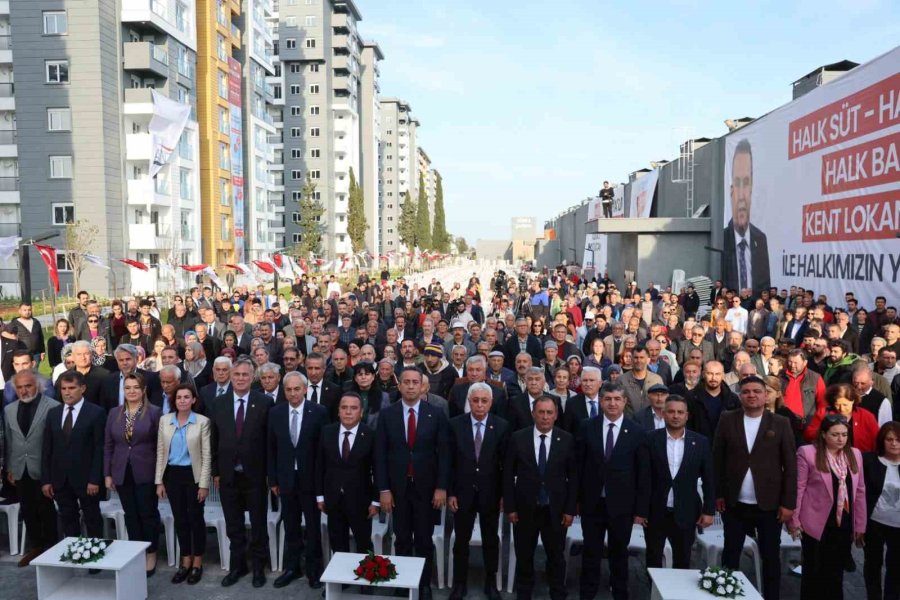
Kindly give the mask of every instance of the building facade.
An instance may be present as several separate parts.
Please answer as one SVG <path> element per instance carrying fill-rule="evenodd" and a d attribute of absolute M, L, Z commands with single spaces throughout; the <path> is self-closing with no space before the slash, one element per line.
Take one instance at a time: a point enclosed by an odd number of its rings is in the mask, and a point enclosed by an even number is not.
<path fill-rule="evenodd" d="M 361 91 L 360 95 L 361 143 L 360 171 L 357 175 L 363 194 L 367 227 L 365 238 L 366 249 L 373 255 L 377 255 L 381 246 L 381 230 L 379 219 L 383 199 L 381 183 L 381 173 L 383 152 L 381 116 L 379 97 L 380 93 L 380 62 L 384 57 L 378 45 L 373 42 L 364 42 L 361 54 Z"/>
<path fill-rule="evenodd" d="M 395 98 L 382 98 L 380 102 L 383 149 L 383 156 L 381 172 L 383 194 L 380 223 L 381 233 L 381 245 L 378 254 L 386 254 L 393 251 L 400 252 L 405 250 L 400 241 L 399 225 L 403 202 L 408 192 L 411 201 L 415 203 L 417 199 L 417 174 L 418 156 L 415 145 L 415 136 L 418 123 L 412 116 L 410 105 L 405 101 Z"/>

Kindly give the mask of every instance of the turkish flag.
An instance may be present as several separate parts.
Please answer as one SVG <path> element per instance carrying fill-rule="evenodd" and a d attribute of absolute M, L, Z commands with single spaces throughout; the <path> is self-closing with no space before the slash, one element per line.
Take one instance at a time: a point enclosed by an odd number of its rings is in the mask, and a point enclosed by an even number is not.
<path fill-rule="evenodd" d="M 231 269 L 236 270 L 244 275 L 245 271 L 241 266 L 234 264 L 225 264 L 224 266 Z"/>
<path fill-rule="evenodd" d="M 50 280 L 54 285 L 56 293 L 59 293 L 60 289 L 59 277 L 57 263 L 57 252 L 55 248 L 47 246 L 35 244 L 34 247 L 40 254 L 40 255 L 47 267 Z"/>
<path fill-rule="evenodd" d="M 308 267 L 306 259 L 302 258 L 300 260 L 300 266 L 303 272 L 308 272 Z"/>
<path fill-rule="evenodd" d="M 275 271 L 275 269 L 271 262 L 259 260 L 254 260 L 253 262 L 258 268 L 264 272 L 272 275 Z"/>
<path fill-rule="evenodd" d="M 199 265 L 181 265 L 181 268 L 187 271 L 192 272 L 199 272 L 205 270 L 209 266 L 205 264 L 201 264 Z"/>
<path fill-rule="evenodd" d="M 273 260 L 275 264 L 279 269 L 284 267 L 282 255 L 278 254 L 274 254 L 273 256 Z"/>
<path fill-rule="evenodd" d="M 145 271 L 149 271 L 149 267 L 145 264 L 141 262 L 135 260 L 129 259 L 119 259 L 119 261 L 125 264 L 138 269 Z"/>

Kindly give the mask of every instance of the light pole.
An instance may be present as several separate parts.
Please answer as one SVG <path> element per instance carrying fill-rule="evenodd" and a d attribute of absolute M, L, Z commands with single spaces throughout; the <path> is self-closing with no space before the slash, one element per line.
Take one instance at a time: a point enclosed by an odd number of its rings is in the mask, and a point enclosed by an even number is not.
<path fill-rule="evenodd" d="M 19 255 L 19 274 L 21 293 L 21 301 L 30 305 L 32 302 L 32 292 L 30 274 L 30 255 L 28 248 L 33 245 L 59 236 L 59 231 L 46 231 L 26 239 L 21 240 L 18 247 Z"/>

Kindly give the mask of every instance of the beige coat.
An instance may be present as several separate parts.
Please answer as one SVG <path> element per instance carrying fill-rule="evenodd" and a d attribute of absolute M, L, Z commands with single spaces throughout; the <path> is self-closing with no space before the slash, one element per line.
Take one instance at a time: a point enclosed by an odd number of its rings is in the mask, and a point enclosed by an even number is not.
<path fill-rule="evenodd" d="M 207 417 L 195 413 L 196 424 L 188 424 L 187 429 L 187 441 L 195 483 L 201 488 L 209 489 L 211 481 L 211 423 Z M 174 415 L 170 413 L 161 417 L 159 423 L 155 484 L 163 484 L 163 477 L 168 461 L 171 442 L 176 430 L 173 420 Z"/>

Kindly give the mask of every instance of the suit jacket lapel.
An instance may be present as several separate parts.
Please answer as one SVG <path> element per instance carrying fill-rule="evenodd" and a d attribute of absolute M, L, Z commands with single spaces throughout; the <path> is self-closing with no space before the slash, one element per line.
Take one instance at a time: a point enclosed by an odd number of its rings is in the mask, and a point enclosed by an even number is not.
<path fill-rule="evenodd" d="M 667 435 L 662 435 L 660 436 L 655 436 L 658 438 L 655 442 L 654 450 L 657 454 L 662 463 L 667 465 L 666 474 L 667 481 L 672 482 L 671 469 L 668 468 L 667 439 Z"/>
<path fill-rule="evenodd" d="M 752 456 L 762 435 L 763 437 L 768 430 L 771 419 L 771 413 L 767 410 L 765 410 L 761 418 L 759 427 L 751 449 L 749 453 Z M 743 417 L 740 420 L 743 428 Z"/>

